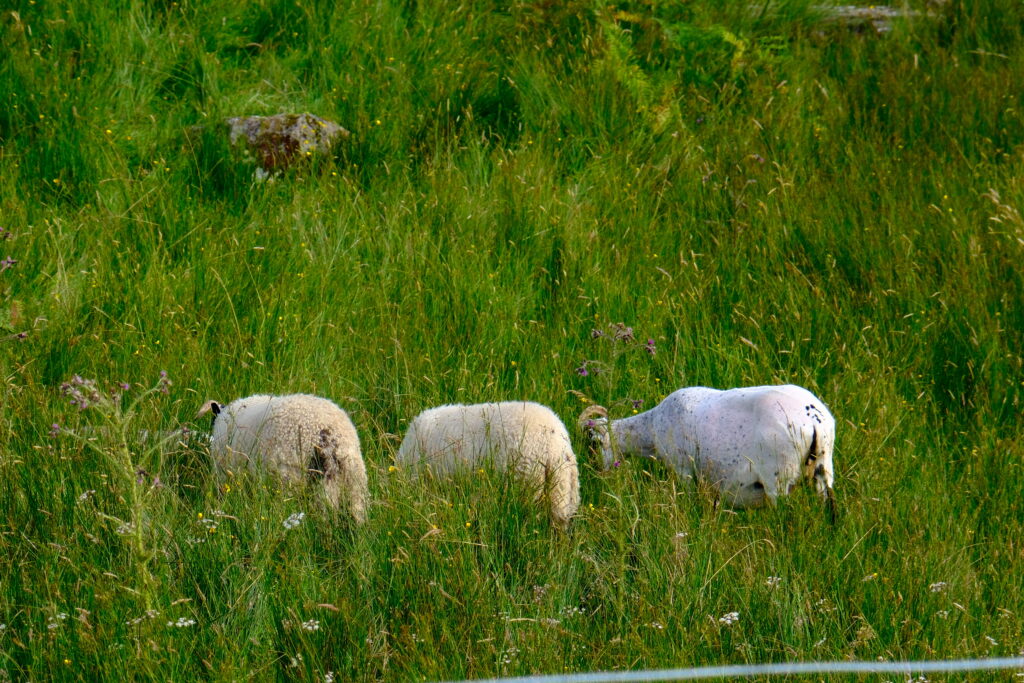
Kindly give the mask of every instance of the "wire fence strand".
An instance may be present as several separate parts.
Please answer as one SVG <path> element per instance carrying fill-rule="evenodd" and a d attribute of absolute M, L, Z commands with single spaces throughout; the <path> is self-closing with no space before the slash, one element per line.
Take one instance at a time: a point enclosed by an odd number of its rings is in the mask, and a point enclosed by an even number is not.
<path fill-rule="evenodd" d="M 443 682 L 450 683 L 644 683 L 655 681 L 680 681 L 759 676 L 772 676 L 835 673 L 864 674 L 894 673 L 898 674 L 949 673 L 1021 669 L 1021 676 L 1024 681 L 1024 656 L 1015 657 L 972 659 L 908 661 L 842 661 L 820 662 L 791 662 L 748 665 L 733 665 L 636 671 L 596 672 L 482 679 Z"/>

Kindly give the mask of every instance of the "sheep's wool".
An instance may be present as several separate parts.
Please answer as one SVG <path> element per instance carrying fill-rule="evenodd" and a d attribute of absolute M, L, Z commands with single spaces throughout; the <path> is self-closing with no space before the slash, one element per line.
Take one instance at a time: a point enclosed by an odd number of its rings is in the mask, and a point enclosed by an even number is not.
<path fill-rule="evenodd" d="M 214 423 L 210 449 L 215 462 L 222 470 L 246 467 L 274 472 L 287 482 L 320 481 L 328 503 L 337 508 L 343 498 L 350 515 L 360 522 L 364 521 L 368 495 L 367 478 L 357 432 L 347 413 L 330 400 L 310 395 L 297 394 L 284 396 L 256 395 L 236 400 L 222 408 Z"/>
<path fill-rule="evenodd" d="M 536 489 L 539 497 L 546 491 L 550 501 L 550 514 L 555 523 L 564 528 L 578 508 L 580 499 L 577 463 L 566 428 L 558 417 L 547 407 L 531 402 L 504 402 L 469 405 L 447 405 L 426 410 L 412 421 L 396 458 L 400 466 L 426 466 L 435 474 L 443 476 L 489 459 L 497 470 L 512 472 Z"/>

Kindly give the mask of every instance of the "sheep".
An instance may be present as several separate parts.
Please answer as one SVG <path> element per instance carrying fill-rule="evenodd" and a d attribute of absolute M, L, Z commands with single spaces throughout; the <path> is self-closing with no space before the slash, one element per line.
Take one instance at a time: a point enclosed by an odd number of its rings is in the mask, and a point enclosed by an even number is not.
<path fill-rule="evenodd" d="M 395 460 L 400 467 L 427 466 L 435 475 L 446 476 L 490 457 L 498 471 L 507 471 L 527 483 L 539 499 L 547 493 L 551 518 L 558 528 L 565 530 L 579 506 L 580 498 L 577 462 L 565 425 L 550 409 L 537 403 L 515 401 L 469 405 L 445 405 L 423 411 L 411 422 Z"/>
<path fill-rule="evenodd" d="M 714 485 L 724 500 L 737 508 L 756 507 L 789 493 L 801 477 L 814 480 L 817 491 L 826 499 L 830 513 L 834 513 L 832 456 L 835 436 L 835 420 L 822 401 L 806 389 L 791 384 L 718 390 L 705 387 L 691 387 L 677 390 L 652 409 L 634 416 L 609 422 L 607 411 L 601 406 L 590 406 L 580 415 L 580 426 L 602 453 L 604 469 L 611 467 L 616 454 L 637 455 L 659 459 L 683 478 L 699 478 Z"/>
<path fill-rule="evenodd" d="M 347 511 L 358 524 L 365 521 L 368 496 L 367 476 L 357 432 L 347 413 L 330 400 L 306 394 L 295 394 L 286 396 L 255 395 L 238 399 L 224 406 L 214 401 L 207 401 L 199 412 L 199 417 L 210 412 L 213 416 L 210 453 L 218 469 L 248 467 L 254 471 L 261 468 L 275 473 L 287 482 L 296 483 L 308 480 L 322 480 L 322 490 L 330 507 L 339 508 L 339 499 L 345 499 Z"/>

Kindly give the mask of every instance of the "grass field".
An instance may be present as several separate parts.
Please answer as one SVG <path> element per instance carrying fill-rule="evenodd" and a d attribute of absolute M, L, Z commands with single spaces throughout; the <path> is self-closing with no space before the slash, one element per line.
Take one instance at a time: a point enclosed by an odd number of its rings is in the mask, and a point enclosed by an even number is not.
<path fill-rule="evenodd" d="M 187 2 L 7 0 L 0 10 L 0 680 L 419 680 L 771 661 L 1009 656 L 1024 651 L 1024 218 L 1024 4 L 1010 0 L 918 2 L 882 36 L 829 25 L 810 2 L 589 0 L 497 2 Z M 807 487 L 769 509 L 733 513 L 656 464 L 629 460 L 605 474 L 572 425 L 588 400 L 625 416 L 680 387 L 784 383 L 805 385 L 829 405 L 839 424 L 835 459 L 840 515 L 833 525 Z M 279 490 L 274 480 L 213 476 L 195 413 L 205 399 L 299 391 L 327 396 L 347 408 L 361 434 L 373 501 L 366 526 L 351 530 L 304 491 Z M 581 464 L 583 505 L 569 535 L 559 534 L 517 488 L 485 470 L 452 483 L 417 483 L 391 465 L 404 428 L 417 412 L 440 403 L 528 398 L 551 406 L 570 427 Z M 186 130 L 231 116 L 308 110 L 353 131 L 336 156 L 259 183 L 250 168 L 186 143 Z M 77 376 L 96 384 L 74 384 L 94 405 L 79 410 L 60 387 Z M 201 435 L 183 442 L 139 439 L 184 425 Z M 634 329 L 634 342 L 592 335 L 619 322 Z M 1012 672 L 947 680 L 1016 680 Z"/>

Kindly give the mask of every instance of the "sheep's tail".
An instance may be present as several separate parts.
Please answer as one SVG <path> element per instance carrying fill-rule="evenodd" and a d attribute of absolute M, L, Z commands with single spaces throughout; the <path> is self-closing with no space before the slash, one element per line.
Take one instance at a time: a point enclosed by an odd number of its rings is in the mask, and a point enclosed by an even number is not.
<path fill-rule="evenodd" d="M 611 466 L 612 451 L 608 413 L 607 409 L 602 406 L 594 404 L 586 407 L 582 412 L 577 423 L 579 428 L 587 438 L 592 448 L 598 451 L 601 455 L 606 469 Z"/>
<path fill-rule="evenodd" d="M 318 442 L 314 447 L 314 459 L 310 472 L 322 478 L 324 492 L 328 502 L 333 508 L 338 508 L 342 498 L 347 502 L 346 509 L 357 523 L 365 523 L 368 486 L 365 465 L 359 452 L 358 445 L 346 447 L 330 428 L 322 428 L 318 436 Z"/>

